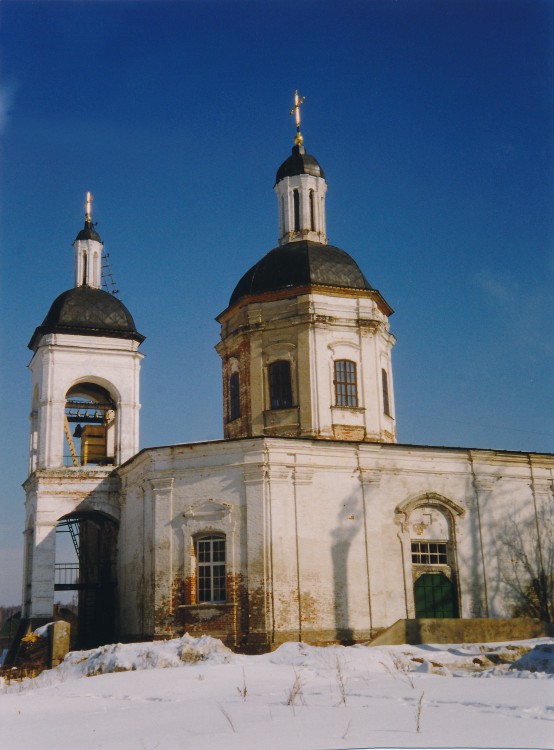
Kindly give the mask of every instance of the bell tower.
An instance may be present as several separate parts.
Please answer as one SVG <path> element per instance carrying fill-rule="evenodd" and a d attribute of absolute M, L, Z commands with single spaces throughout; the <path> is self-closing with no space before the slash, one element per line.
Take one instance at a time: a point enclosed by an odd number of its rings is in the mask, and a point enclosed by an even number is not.
<path fill-rule="evenodd" d="M 29 366 L 32 376 L 32 400 L 30 422 L 29 476 L 24 485 L 26 492 L 26 543 L 23 616 L 34 622 L 51 617 L 55 591 L 78 587 L 80 608 L 89 612 L 114 609 L 115 544 L 119 514 L 118 481 L 112 470 L 139 450 L 139 377 L 142 355 L 138 350 L 144 338 L 137 330 L 131 314 L 120 300 L 101 288 L 102 241 L 90 217 L 92 196 L 88 192 L 84 226 L 74 241 L 74 285 L 55 299 L 41 325 L 37 327 L 29 343 L 33 355 Z M 56 539 L 61 526 L 71 531 L 77 557 L 71 564 L 61 558 Z M 88 623 L 89 630 L 98 628 L 98 623 Z M 85 637 L 80 643 L 93 642 Z"/>
<path fill-rule="evenodd" d="M 221 340 L 216 348 L 221 357 L 223 371 L 224 433 L 226 438 L 267 435 L 374 442 L 397 442 L 391 356 L 395 340 L 390 330 L 389 317 L 394 312 L 379 292 L 371 286 L 353 258 L 343 250 L 328 243 L 325 216 L 326 178 L 320 163 L 306 151 L 300 129 L 300 106 L 304 100 L 295 91 L 294 106 L 290 114 L 296 118 L 295 144 L 292 153 L 278 169 L 275 184 L 279 214 L 279 244 L 243 275 L 233 292 L 227 308 L 217 318 L 221 325 Z"/>

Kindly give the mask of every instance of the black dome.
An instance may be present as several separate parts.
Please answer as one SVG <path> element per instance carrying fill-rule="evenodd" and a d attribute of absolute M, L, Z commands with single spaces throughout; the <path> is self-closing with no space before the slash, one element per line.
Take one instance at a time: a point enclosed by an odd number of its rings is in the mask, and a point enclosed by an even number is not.
<path fill-rule="evenodd" d="M 356 263 L 348 253 L 336 247 L 306 240 L 302 240 L 274 248 L 252 267 L 241 279 L 231 295 L 229 306 L 233 305 L 243 296 L 296 287 L 311 285 L 368 290 L 372 288 Z"/>
<path fill-rule="evenodd" d="M 101 239 L 98 233 L 94 230 L 94 225 L 91 220 L 87 219 L 85 222 L 84 227 L 78 234 L 75 241 L 84 240 L 94 240 L 102 244 L 103 244 Z"/>
<path fill-rule="evenodd" d="M 41 326 L 36 329 L 28 346 L 35 351 L 41 337 L 49 333 L 65 333 L 131 339 L 142 342 L 145 337 L 137 332 L 134 321 L 129 311 L 121 301 L 106 291 L 86 286 L 79 286 L 66 291 L 56 298 Z"/>
<path fill-rule="evenodd" d="M 292 154 L 279 168 L 276 175 L 276 184 L 286 177 L 294 176 L 302 174 L 308 174 L 325 179 L 325 174 L 315 157 L 306 153 L 304 147 L 295 145 L 292 149 Z"/>

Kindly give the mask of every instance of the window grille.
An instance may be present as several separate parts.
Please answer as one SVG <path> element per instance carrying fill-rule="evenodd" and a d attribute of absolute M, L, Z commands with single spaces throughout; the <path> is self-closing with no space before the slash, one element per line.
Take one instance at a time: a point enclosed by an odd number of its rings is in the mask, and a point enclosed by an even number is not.
<path fill-rule="evenodd" d="M 424 565 L 443 565 L 447 564 L 447 542 L 436 542 L 412 541 L 411 545 L 412 563 Z"/>
<path fill-rule="evenodd" d="M 198 591 L 197 598 L 198 602 L 226 602 L 226 575 L 225 552 L 225 537 L 215 536 L 200 537 L 196 544 L 197 550 L 198 576 Z"/>
<path fill-rule="evenodd" d="M 354 362 L 347 360 L 339 360 L 334 363 L 335 375 L 335 389 L 336 405 L 346 407 L 358 407 L 357 387 L 356 366 Z"/>
<path fill-rule="evenodd" d="M 240 406 L 240 383 L 239 374 L 235 372 L 231 374 L 229 384 L 229 395 L 230 399 L 229 404 L 229 419 L 232 421 L 240 417 L 241 413 Z"/>
<path fill-rule="evenodd" d="M 269 365 L 268 371 L 271 409 L 279 409 L 292 407 L 292 394 L 290 364 L 288 361 L 280 360 Z"/>

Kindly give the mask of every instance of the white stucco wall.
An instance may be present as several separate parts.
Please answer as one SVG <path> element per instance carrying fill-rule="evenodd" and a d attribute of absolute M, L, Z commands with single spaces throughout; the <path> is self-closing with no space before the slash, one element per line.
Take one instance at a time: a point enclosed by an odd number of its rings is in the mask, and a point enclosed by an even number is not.
<path fill-rule="evenodd" d="M 191 539 L 202 530 L 226 534 L 228 571 L 241 578 L 249 600 L 250 633 L 277 642 L 287 637 L 311 640 L 363 638 L 401 618 L 415 616 L 410 541 L 417 513 L 410 523 L 410 513 L 424 505 L 441 513 L 452 522 L 453 575 L 458 587 L 459 616 L 465 617 L 510 616 L 512 606 L 501 565 L 504 551 L 500 531 L 505 522 L 517 516 L 519 526 L 532 528 L 536 503 L 553 504 L 554 457 L 548 455 L 300 439 L 254 438 L 146 450 L 119 470 L 123 488 L 119 558 L 120 564 L 121 624 L 124 632 L 162 635 L 172 633 L 179 605 L 173 589 L 182 585 L 191 569 Z"/>

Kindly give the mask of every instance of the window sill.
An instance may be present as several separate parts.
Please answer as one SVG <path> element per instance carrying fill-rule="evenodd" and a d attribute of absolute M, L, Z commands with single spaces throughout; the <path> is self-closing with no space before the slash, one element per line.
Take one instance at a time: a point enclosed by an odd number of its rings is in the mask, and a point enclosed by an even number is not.
<path fill-rule="evenodd" d="M 367 410 L 363 407 L 341 406 L 336 405 L 332 405 L 331 408 L 332 410 L 336 410 L 340 412 L 342 411 L 350 413 L 363 413 Z"/>
<path fill-rule="evenodd" d="M 176 609 L 187 611 L 201 610 L 217 608 L 228 609 L 233 608 L 237 606 L 237 602 L 224 601 L 226 602 L 206 602 L 189 604 L 183 605 L 179 605 Z"/>

